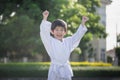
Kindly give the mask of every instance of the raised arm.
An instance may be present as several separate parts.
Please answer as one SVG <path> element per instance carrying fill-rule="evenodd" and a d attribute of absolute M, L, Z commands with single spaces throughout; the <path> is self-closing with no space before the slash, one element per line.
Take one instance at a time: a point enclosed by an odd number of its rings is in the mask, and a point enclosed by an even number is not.
<path fill-rule="evenodd" d="M 51 37 L 50 35 L 51 27 L 51 23 L 48 21 L 47 20 L 49 13 L 47 10 L 43 12 L 43 19 L 40 25 L 40 33 L 41 39 L 49 55 L 50 49 L 51 44 L 50 46 Z"/>
<path fill-rule="evenodd" d="M 71 51 L 72 51 L 79 45 L 80 41 L 84 35 L 87 31 L 87 29 L 85 25 L 86 21 L 88 21 L 88 18 L 85 16 L 83 16 L 82 19 L 82 21 L 78 29 L 75 34 L 74 34 L 70 37 L 71 47 Z"/>
<path fill-rule="evenodd" d="M 51 23 L 48 21 L 47 20 L 49 13 L 47 10 L 43 12 L 43 19 L 40 25 L 40 29 L 41 35 L 43 33 L 43 35 L 50 36 L 48 34 L 50 34 L 51 28 Z M 46 34 L 48 35 L 44 34 L 44 33 L 48 33 Z M 48 32 L 45 32 L 46 31 Z"/>

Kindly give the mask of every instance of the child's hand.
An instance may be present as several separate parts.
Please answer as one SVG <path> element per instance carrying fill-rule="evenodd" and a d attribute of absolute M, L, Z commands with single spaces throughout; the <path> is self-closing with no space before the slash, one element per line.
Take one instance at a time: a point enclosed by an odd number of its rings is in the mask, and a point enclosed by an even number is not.
<path fill-rule="evenodd" d="M 85 16 L 83 16 L 82 19 L 83 22 L 85 22 L 89 20 L 89 18 Z"/>
<path fill-rule="evenodd" d="M 86 25 L 84 24 L 90 19 L 88 17 L 84 16 L 82 18 L 82 25 Z"/>
<path fill-rule="evenodd" d="M 43 19 L 46 20 L 47 20 L 48 14 L 49 16 L 49 11 L 45 10 L 42 14 L 43 14 Z"/>

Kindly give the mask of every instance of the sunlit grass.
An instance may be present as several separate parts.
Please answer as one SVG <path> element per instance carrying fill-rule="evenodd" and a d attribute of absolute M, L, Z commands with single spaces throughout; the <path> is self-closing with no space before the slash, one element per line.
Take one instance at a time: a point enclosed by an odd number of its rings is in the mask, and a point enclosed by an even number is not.
<path fill-rule="evenodd" d="M 105 67 L 110 66 L 111 66 L 113 65 L 109 63 L 99 62 L 91 62 L 85 61 L 87 62 L 71 62 L 71 65 L 74 66 L 107 66 Z"/>
<path fill-rule="evenodd" d="M 101 67 L 103 66 L 106 67 L 104 66 L 108 67 L 113 65 L 109 63 L 99 62 L 90 62 L 86 61 L 84 62 L 70 62 L 71 66 L 93 66 L 93 67 L 97 66 L 101 66 Z M 6 64 L 0 63 L 0 66 L 5 65 L 13 66 L 13 64 L 17 66 L 17 65 L 20 66 L 18 65 L 22 66 L 25 66 L 32 65 L 30 66 L 34 65 L 47 66 L 51 65 L 50 64 L 50 62 L 30 62 L 24 63 L 20 62 L 17 62 L 13 63 L 8 63 Z"/>

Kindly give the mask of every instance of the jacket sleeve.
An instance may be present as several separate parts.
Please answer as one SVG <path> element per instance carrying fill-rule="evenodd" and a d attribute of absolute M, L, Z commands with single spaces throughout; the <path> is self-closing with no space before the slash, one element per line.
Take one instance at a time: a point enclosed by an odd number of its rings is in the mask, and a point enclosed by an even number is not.
<path fill-rule="evenodd" d="M 51 38 L 50 34 L 51 28 L 51 23 L 49 21 L 43 20 L 42 21 L 40 25 L 40 33 L 41 39 L 48 53 L 49 54 L 50 54 L 50 50 L 51 46 L 50 47 Z"/>
<path fill-rule="evenodd" d="M 80 41 L 84 35 L 87 31 L 87 30 L 86 26 L 84 26 L 80 25 L 77 31 L 75 31 L 77 32 L 73 34 L 70 38 L 70 47 L 71 45 L 70 50 L 72 51 L 79 45 Z"/>

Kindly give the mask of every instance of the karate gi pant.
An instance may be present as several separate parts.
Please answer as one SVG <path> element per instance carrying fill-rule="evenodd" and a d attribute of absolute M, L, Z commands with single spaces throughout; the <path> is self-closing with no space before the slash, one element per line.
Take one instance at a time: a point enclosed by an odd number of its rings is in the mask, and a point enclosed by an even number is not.
<path fill-rule="evenodd" d="M 70 78 L 61 78 L 54 73 L 55 72 L 50 72 L 48 75 L 48 80 L 72 80 L 70 76 Z"/>
<path fill-rule="evenodd" d="M 65 64 L 66 65 L 60 65 L 52 64 L 50 67 L 48 75 L 48 80 L 73 80 L 70 78 L 74 75 L 73 74 L 69 65 Z"/>

